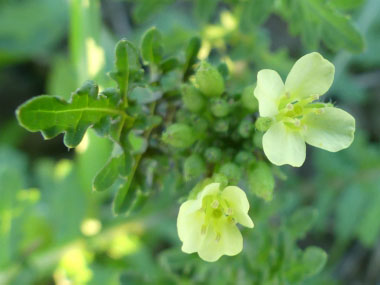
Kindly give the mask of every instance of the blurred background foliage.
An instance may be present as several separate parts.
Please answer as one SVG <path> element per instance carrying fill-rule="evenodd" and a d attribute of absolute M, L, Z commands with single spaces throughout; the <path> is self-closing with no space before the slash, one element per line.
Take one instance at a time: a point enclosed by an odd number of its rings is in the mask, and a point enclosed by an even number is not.
<path fill-rule="evenodd" d="M 0 284 L 299 284 L 376 284 L 380 282 L 380 116 L 378 110 L 380 106 L 380 2 L 376 0 L 151 0 L 1 0 L 0 8 Z M 113 192 L 98 193 L 91 190 L 92 178 L 105 162 L 111 150 L 110 142 L 90 131 L 76 150 L 66 151 L 61 137 L 45 142 L 38 133 L 28 133 L 17 125 L 14 113 L 15 108 L 27 99 L 40 94 L 52 94 L 67 98 L 86 79 L 95 79 L 103 87 L 113 86 L 105 73 L 112 69 L 114 45 L 123 36 L 138 45 L 143 31 L 154 25 L 162 32 L 165 54 L 181 57 L 190 38 L 197 35 L 202 39 L 199 59 L 207 59 L 216 64 L 222 62 L 229 68 L 228 91 L 238 93 L 256 81 L 256 72 L 263 68 L 276 69 L 284 77 L 296 59 L 309 51 L 318 51 L 336 65 L 336 77 L 328 99 L 352 113 L 357 120 L 357 131 L 354 144 L 348 149 L 335 154 L 309 148 L 307 163 L 300 169 L 276 168 L 276 186 L 272 202 L 265 202 L 250 194 L 251 215 L 256 227 L 252 230 L 244 230 L 245 243 L 243 252 L 235 257 L 224 257 L 216 263 L 208 264 L 194 255 L 186 255 L 181 252 L 175 224 L 179 204 L 178 199 L 186 194 L 178 172 L 166 156 L 143 162 L 142 173 L 153 190 L 153 199 L 136 215 L 113 217 L 111 208 Z M 161 177 L 157 186 L 149 183 L 153 175 Z M 173 82 L 168 75 L 166 84 Z"/>

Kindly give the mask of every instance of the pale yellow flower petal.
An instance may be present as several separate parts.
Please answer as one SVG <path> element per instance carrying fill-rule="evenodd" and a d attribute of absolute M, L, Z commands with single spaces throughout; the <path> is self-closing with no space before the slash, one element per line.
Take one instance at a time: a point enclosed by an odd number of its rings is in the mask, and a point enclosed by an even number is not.
<path fill-rule="evenodd" d="M 322 113 L 310 113 L 305 116 L 304 121 L 307 127 L 304 133 L 305 141 L 309 144 L 316 147 L 324 149 L 331 152 L 337 152 L 350 146 L 354 138 L 355 126 L 355 119 L 348 113 L 338 108 L 332 107 L 328 107 L 321 109 Z"/>
<path fill-rule="evenodd" d="M 246 194 L 243 190 L 236 186 L 227 186 L 222 192 L 221 197 L 226 200 L 231 208 L 234 217 L 236 218 L 237 222 L 246 227 L 253 228 L 254 224 L 248 214 L 249 207 L 249 203 Z"/>
<path fill-rule="evenodd" d="M 204 197 L 208 196 L 215 195 L 220 192 L 220 183 L 210 183 L 212 184 L 208 184 L 199 194 L 198 192 L 197 200 L 198 200 L 202 201 Z"/>
<path fill-rule="evenodd" d="M 243 248 L 243 239 L 241 234 L 239 230 L 235 224 L 231 224 L 227 222 L 220 226 L 220 235 L 218 239 L 217 234 L 210 226 L 206 234 L 206 236 L 201 245 L 198 252 L 199 256 L 204 260 L 209 262 L 213 262 L 219 259 L 223 255 L 227 255 L 232 256 L 237 254 L 241 252 Z"/>
<path fill-rule="evenodd" d="M 183 243 L 182 247 L 182 251 L 189 253 L 197 252 L 202 241 L 201 236 L 201 228 L 203 224 L 204 217 L 204 213 L 200 212 L 198 206 L 199 206 L 196 200 L 189 200 L 182 204 L 180 208 L 177 220 L 177 227 L 178 235 L 180 239 Z"/>
<path fill-rule="evenodd" d="M 288 164 L 292 166 L 297 167 L 301 166 L 304 162 L 306 157 L 306 146 L 303 138 L 299 132 L 292 130 L 285 126 L 283 122 L 278 122 L 270 127 L 270 129 L 264 134 L 263 139 L 263 149 L 265 154 L 270 161 L 274 164 L 279 166 L 281 165 Z"/>
<path fill-rule="evenodd" d="M 285 84 L 285 90 L 289 93 L 292 98 L 299 99 L 314 95 L 324 95 L 333 83 L 335 69 L 332 63 L 322 57 L 319 53 L 313 52 L 302 57 L 295 63 L 288 75 Z"/>
<path fill-rule="evenodd" d="M 283 93 L 284 88 L 284 84 L 281 78 L 277 72 L 273 70 L 265 69 L 258 72 L 257 79 L 257 83 L 256 87 L 254 91 L 254 95 L 257 99 L 259 103 L 259 110 L 260 116 L 265 117 L 270 117 L 275 116 L 278 112 L 278 99 Z"/>

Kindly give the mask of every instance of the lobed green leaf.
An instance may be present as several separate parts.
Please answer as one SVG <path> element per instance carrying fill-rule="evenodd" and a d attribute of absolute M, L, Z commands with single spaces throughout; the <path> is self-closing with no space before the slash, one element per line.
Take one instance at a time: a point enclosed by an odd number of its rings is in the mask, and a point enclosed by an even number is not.
<path fill-rule="evenodd" d="M 16 111 L 17 118 L 21 126 L 32 132 L 40 131 L 46 140 L 54 137 L 61 133 L 65 133 L 64 140 L 65 145 L 70 148 L 75 147 L 80 143 L 87 129 L 91 126 L 98 123 L 106 117 L 115 118 L 126 116 L 124 112 L 118 107 L 115 100 L 105 94 L 98 94 L 98 86 L 89 80 L 84 86 L 80 88 L 73 94 L 68 102 L 58 97 L 44 95 L 33 98 L 21 105 Z"/>

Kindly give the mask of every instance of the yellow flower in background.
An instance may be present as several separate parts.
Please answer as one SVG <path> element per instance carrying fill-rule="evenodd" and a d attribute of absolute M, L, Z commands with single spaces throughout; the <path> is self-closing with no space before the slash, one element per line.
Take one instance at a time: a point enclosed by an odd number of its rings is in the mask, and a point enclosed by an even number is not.
<path fill-rule="evenodd" d="M 315 101 L 329 89 L 333 82 L 335 69 L 333 64 L 322 57 L 319 53 L 313 52 L 302 57 L 296 62 L 288 75 L 284 84 L 277 71 L 267 69 L 261 70 L 257 76 L 257 85 L 254 91 L 254 96 L 258 99 L 260 117 L 269 127 L 263 137 L 263 150 L 268 159 L 275 165 L 282 165 L 287 164 L 298 167 L 304 163 L 306 156 L 306 147 L 305 142 L 313 146 L 321 148 L 331 152 L 335 152 L 347 148 L 353 142 L 355 129 L 355 119 L 349 114 L 341 109 L 333 107 L 332 104 L 327 104 Z"/>
<path fill-rule="evenodd" d="M 254 226 L 252 220 L 248 215 L 249 203 L 245 192 L 238 187 L 234 186 L 229 186 L 220 191 L 220 183 L 211 183 L 205 187 L 197 196 L 195 200 L 189 200 L 182 204 L 179 211 L 177 222 L 177 227 L 179 238 L 183 242 L 182 251 L 186 253 L 191 253 L 198 252 L 198 254 L 203 260 L 211 262 L 218 260 L 223 255 L 233 256 L 241 252 L 243 247 L 243 238 L 236 224 L 237 223 L 250 228 Z"/>

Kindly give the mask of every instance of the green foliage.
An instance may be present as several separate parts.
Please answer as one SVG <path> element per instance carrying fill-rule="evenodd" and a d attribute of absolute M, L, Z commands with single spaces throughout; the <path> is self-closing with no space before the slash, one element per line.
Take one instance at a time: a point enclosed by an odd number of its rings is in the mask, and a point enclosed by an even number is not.
<path fill-rule="evenodd" d="M 141 54 L 143 59 L 145 63 L 156 64 L 160 63 L 160 62 L 162 58 L 162 54 L 163 50 L 162 49 L 161 36 L 159 31 L 154 27 L 146 31 L 142 38 L 141 45 Z"/>
<path fill-rule="evenodd" d="M 281 11 L 283 16 L 291 23 L 290 28 L 293 33 L 301 35 L 303 43 L 309 48 L 313 49 L 317 47 L 320 40 L 321 40 L 332 50 L 336 51 L 342 48 L 358 53 L 364 50 L 364 41 L 362 36 L 346 15 L 336 9 L 333 5 L 322 0 L 298 1 L 300 0 L 284 0 L 283 3 L 284 7 Z M 297 19 L 293 21 L 289 19 Z"/>
<path fill-rule="evenodd" d="M 98 94 L 98 86 L 93 82 L 87 82 L 73 94 L 69 102 L 67 102 L 57 97 L 47 96 L 40 96 L 30 100 L 21 106 L 16 112 L 20 124 L 27 129 L 34 132 L 40 131 L 46 140 L 55 137 L 60 133 L 65 132 L 64 142 L 66 146 L 70 148 L 75 147 L 80 143 L 86 131 L 91 125 L 104 124 L 108 118 L 115 119 L 115 117 L 120 117 L 124 120 L 126 115 L 121 112 L 118 106 L 118 98 L 112 98 L 112 94 L 107 93 L 103 94 Z"/>
<path fill-rule="evenodd" d="M 268 201 L 272 200 L 273 196 L 273 192 L 275 184 L 274 178 L 271 170 L 268 165 L 264 162 L 259 162 L 251 167 L 248 172 L 248 178 L 249 188 L 251 192 L 255 194 L 259 197 L 264 199 L 264 200 Z"/>
<path fill-rule="evenodd" d="M 0 71 L 0 82 L 8 96 L 4 99 L 0 137 L 0 144 L 13 144 L 14 148 L 0 146 L 0 284 L 45 284 L 67 282 L 78 284 L 333 284 L 355 281 L 366 284 L 378 283 L 375 254 L 380 232 L 379 207 L 380 200 L 377 99 L 376 71 L 379 65 L 378 49 L 379 5 L 378 0 L 358 1 L 324 0 L 237 1 L 233 0 L 181 1 L 136 0 L 118 1 L 71 1 L 69 7 L 59 1 L 2 1 L 0 12 L 0 65 L 20 62 Z M 336 154 L 313 150 L 308 153 L 311 161 L 299 170 L 271 167 L 265 159 L 261 144 L 262 134 L 257 127 L 258 102 L 253 94 L 258 69 L 277 69 L 284 79 L 294 60 L 310 50 L 317 50 L 336 65 L 336 73 L 331 100 L 353 112 L 363 133 L 357 135 L 351 148 Z M 254 230 L 243 230 L 244 250 L 239 256 L 221 258 L 217 263 L 210 264 L 182 252 L 176 231 L 176 215 L 181 201 L 194 197 L 204 185 L 213 182 L 238 185 L 247 193 L 250 204 L 249 214 L 255 224 Z M 45 89 L 48 94 L 30 99 L 18 108 L 17 117 L 22 126 L 33 132 L 39 131 L 48 139 L 64 132 L 64 143 L 75 151 L 55 153 L 57 159 L 45 158 L 60 147 L 59 140 L 40 142 L 36 136 L 28 135 L 5 115 L 12 107 L 9 102 L 18 102 Z M 95 82 L 88 82 L 71 94 L 76 87 L 89 78 Z M 68 11 L 71 31 L 66 32 Z M 96 72 L 90 72 L 90 65 L 97 65 Z M 64 48 L 68 37 L 69 51 Z M 129 37 L 116 43 L 121 36 Z M 110 79 L 104 75 L 110 69 Z"/>

